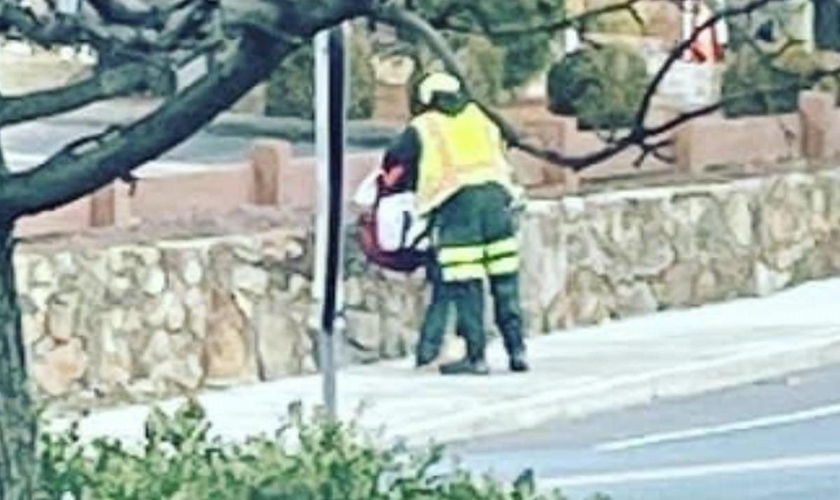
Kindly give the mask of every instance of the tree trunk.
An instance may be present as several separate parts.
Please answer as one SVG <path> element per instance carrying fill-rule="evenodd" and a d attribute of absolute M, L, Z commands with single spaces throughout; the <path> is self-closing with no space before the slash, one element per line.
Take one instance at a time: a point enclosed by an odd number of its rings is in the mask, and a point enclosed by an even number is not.
<path fill-rule="evenodd" d="M 31 499 L 34 495 L 37 468 L 35 452 L 37 423 L 27 382 L 24 345 L 22 335 L 20 310 L 16 296 L 14 270 L 12 260 L 13 249 L 12 224 L 1 224 L 0 229 L 0 500 L 18 500 Z"/>

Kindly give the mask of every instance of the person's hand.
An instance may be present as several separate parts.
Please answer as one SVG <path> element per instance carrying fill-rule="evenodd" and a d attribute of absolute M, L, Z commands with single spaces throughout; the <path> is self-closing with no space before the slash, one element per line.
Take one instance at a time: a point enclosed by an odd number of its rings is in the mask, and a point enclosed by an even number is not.
<path fill-rule="evenodd" d="M 518 186 L 514 186 L 510 208 L 511 212 L 515 215 L 519 215 L 525 211 L 527 204 L 527 198 L 524 189 Z"/>

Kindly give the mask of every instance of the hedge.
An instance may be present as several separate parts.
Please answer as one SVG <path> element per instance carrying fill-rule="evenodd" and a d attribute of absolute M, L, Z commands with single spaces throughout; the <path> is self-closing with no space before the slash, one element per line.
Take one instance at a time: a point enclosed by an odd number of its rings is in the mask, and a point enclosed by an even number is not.
<path fill-rule="evenodd" d="M 146 424 L 146 441 L 141 450 L 130 450 L 115 440 L 99 439 L 89 444 L 82 443 L 75 426 L 63 434 L 47 434 L 41 440 L 40 467 L 41 494 L 43 498 L 66 500 L 116 499 L 121 500 L 244 500 L 563 500 L 561 492 L 537 493 L 532 474 L 524 474 L 510 486 L 445 465 L 443 448 L 436 446 L 423 450 L 413 450 L 403 445 L 381 446 L 352 424 L 335 423 L 321 416 L 305 421 L 299 408 L 291 408 L 288 423 L 273 437 L 256 437 L 241 444 L 226 443 L 209 435 L 209 424 L 201 407 L 195 403 L 187 403 L 171 416 L 157 410 L 152 412 Z"/>
<path fill-rule="evenodd" d="M 789 48 L 776 58 L 759 54 L 753 47 L 744 47 L 734 55 L 723 75 L 722 86 L 723 109 L 725 116 L 730 117 L 780 114 L 795 112 L 798 108 L 798 95 L 803 90 L 816 88 L 837 93 L 837 81 L 831 78 L 817 79 L 812 76 L 821 66 L 818 58 L 800 47 Z"/>
<path fill-rule="evenodd" d="M 581 128 L 611 129 L 625 127 L 632 124 L 650 80 L 643 57 L 632 50 L 617 46 L 608 45 L 600 48 L 586 48 L 578 52 L 568 55 L 551 67 L 548 78 L 548 88 L 549 108 L 553 113 L 577 116 Z"/>
<path fill-rule="evenodd" d="M 266 101 L 266 115 L 312 119 L 314 115 L 314 50 L 309 43 L 284 59 L 277 70 L 273 72 L 269 80 Z M 351 37 L 348 44 L 348 50 L 350 61 L 350 99 L 348 103 L 348 117 L 352 119 L 364 119 L 373 116 L 375 95 L 375 73 L 371 62 L 372 48 L 360 33 Z"/>

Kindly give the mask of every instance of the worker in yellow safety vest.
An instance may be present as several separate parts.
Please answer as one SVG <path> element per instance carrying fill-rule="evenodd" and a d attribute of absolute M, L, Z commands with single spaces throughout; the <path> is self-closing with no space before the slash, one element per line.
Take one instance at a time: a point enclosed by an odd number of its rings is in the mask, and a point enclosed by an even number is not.
<path fill-rule="evenodd" d="M 489 372 L 485 358 L 486 339 L 484 325 L 484 279 L 489 281 L 494 302 L 495 321 L 503 336 L 511 371 L 527 371 L 518 281 L 519 259 L 514 207 L 518 191 L 512 181 L 511 168 L 505 156 L 505 145 L 499 127 L 466 94 L 459 79 L 447 73 L 433 73 L 426 76 L 417 86 L 417 97 L 422 108 L 388 150 L 389 164 L 385 169 L 398 173 L 391 180 L 415 192 L 419 215 L 430 218 L 431 242 L 439 269 L 440 298 L 454 303 L 457 315 L 457 331 L 466 339 L 467 353 L 463 360 L 439 366 L 442 374 L 485 374 Z M 426 347 L 426 353 L 418 353 L 418 363 L 429 361 L 440 344 L 440 338 L 424 338 L 425 330 L 421 335 L 420 348 Z M 430 329 L 431 336 L 442 335 L 442 327 Z"/>

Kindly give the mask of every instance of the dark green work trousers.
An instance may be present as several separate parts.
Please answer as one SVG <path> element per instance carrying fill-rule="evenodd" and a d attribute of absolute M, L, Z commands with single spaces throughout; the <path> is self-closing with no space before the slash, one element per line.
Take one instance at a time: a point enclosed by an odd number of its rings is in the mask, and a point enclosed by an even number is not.
<path fill-rule="evenodd" d="M 434 360 L 439 354 L 442 343 L 448 324 L 450 310 L 454 303 L 443 284 L 440 267 L 434 255 L 430 255 L 426 268 L 426 276 L 431 288 L 431 297 L 430 302 L 426 310 L 424 319 L 421 329 L 416 354 L 416 362 L 418 366 L 426 365 Z"/>
<path fill-rule="evenodd" d="M 439 312 L 445 328 L 446 316 L 450 302 L 454 303 L 457 316 L 457 331 L 467 341 L 467 356 L 472 362 L 485 357 L 486 338 L 484 326 L 484 303 L 483 282 L 488 278 L 493 299 L 495 321 L 503 337 L 506 350 L 511 356 L 524 352 L 518 278 L 519 256 L 515 232 L 514 216 L 510 208 L 511 198 L 506 189 L 494 182 L 463 188 L 449 199 L 436 211 L 433 221 L 433 242 L 440 273 L 440 284 L 433 283 L 433 306 L 436 316 L 431 319 L 430 332 L 436 331 Z M 427 341 L 430 348 L 439 347 L 443 329 L 437 338 L 431 332 Z"/>

